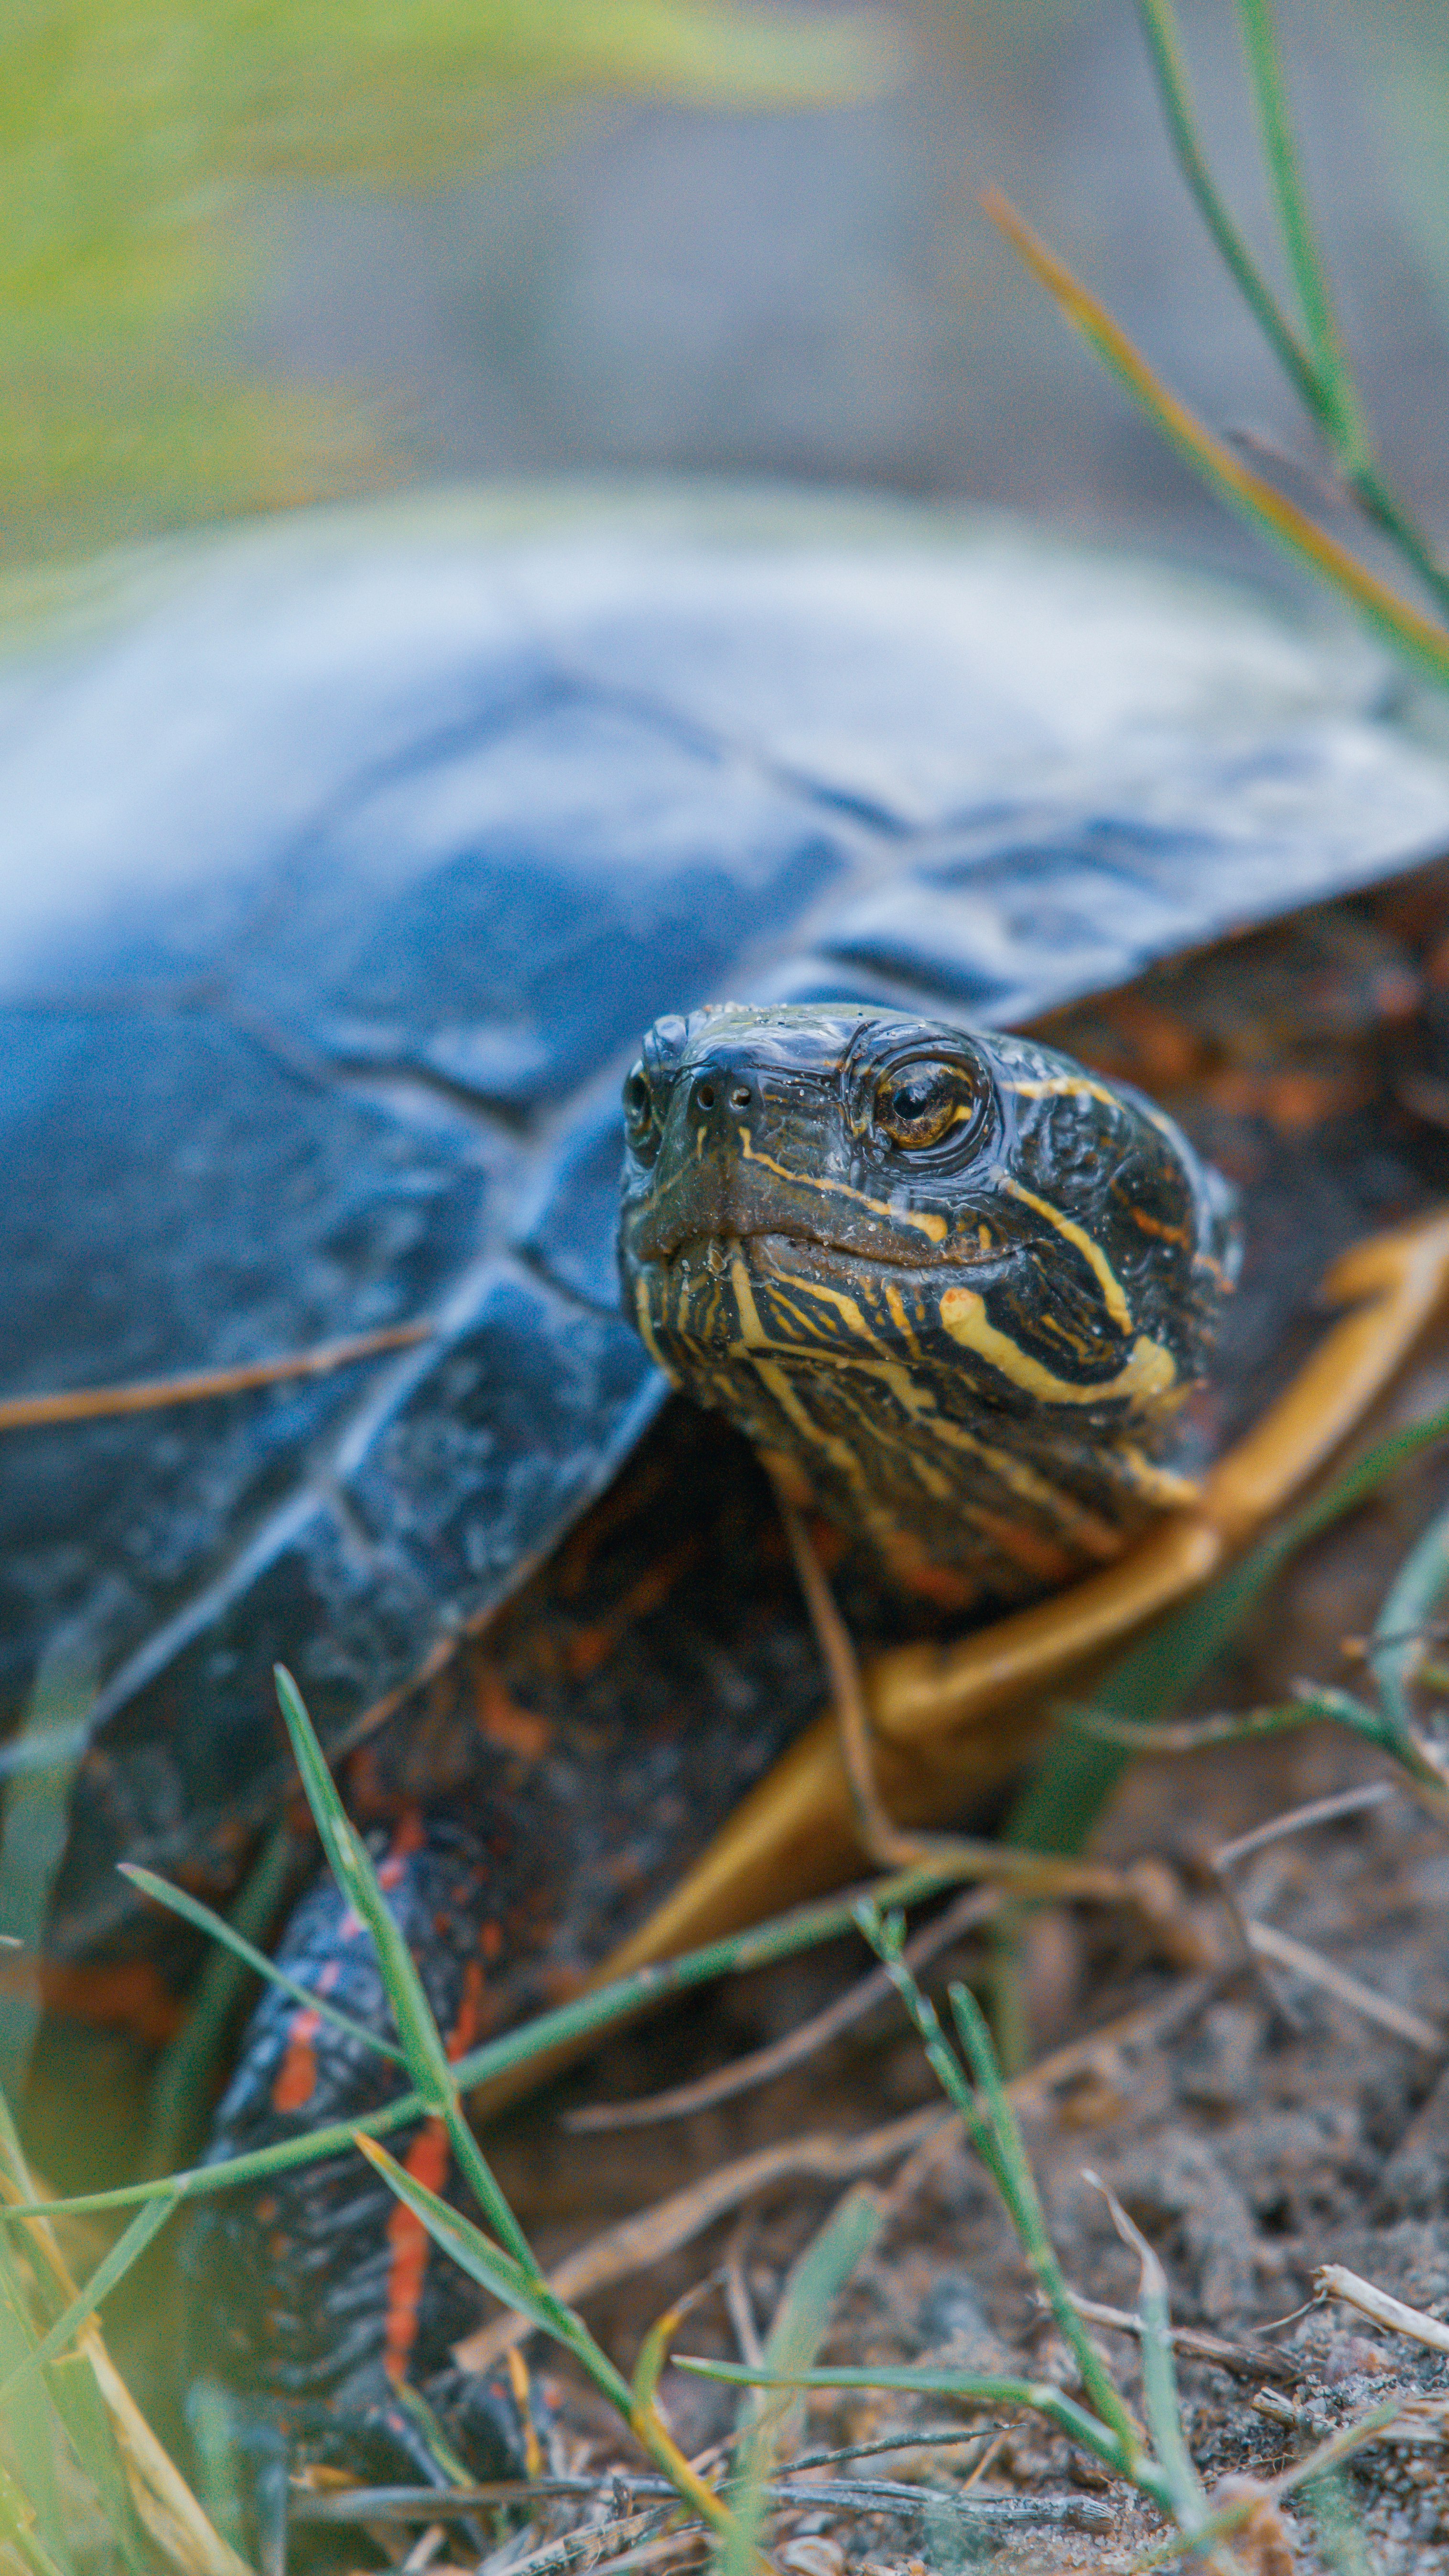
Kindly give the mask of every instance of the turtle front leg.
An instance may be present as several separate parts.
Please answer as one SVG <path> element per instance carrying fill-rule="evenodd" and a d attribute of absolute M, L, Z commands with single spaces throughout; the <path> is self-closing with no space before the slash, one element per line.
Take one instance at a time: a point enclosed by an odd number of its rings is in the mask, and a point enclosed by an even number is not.
<path fill-rule="evenodd" d="M 302 2457 L 332 2462 L 373 2483 L 445 2483 L 425 2417 L 403 2394 L 418 2389 L 472 2475 L 520 2475 L 533 2444 L 508 2373 L 489 2378 L 459 2371 L 450 2349 L 477 2321 L 477 2293 L 355 2152 L 282 2171 L 262 2187 L 227 2193 L 202 2202 L 186 2243 L 192 2349 L 186 2381 L 220 2390 L 249 2461 L 263 2557 L 276 2558 L 288 2463 Z M 254 2014 L 208 2145 L 207 2162 L 247 2153 L 380 2108 L 408 2083 L 400 2062 L 270 1986 Z M 452 2055 L 462 2054 L 479 2033 L 499 1866 L 453 1817 L 412 1813 L 394 1833 L 378 1871 Z M 295 1909 L 276 1955 L 290 1976 L 395 2048 L 396 2032 L 371 1939 L 330 1879 L 316 1883 Z M 449 2152 L 441 2122 L 429 2120 L 390 2142 L 414 2174 L 438 2191 L 448 2188 Z"/>

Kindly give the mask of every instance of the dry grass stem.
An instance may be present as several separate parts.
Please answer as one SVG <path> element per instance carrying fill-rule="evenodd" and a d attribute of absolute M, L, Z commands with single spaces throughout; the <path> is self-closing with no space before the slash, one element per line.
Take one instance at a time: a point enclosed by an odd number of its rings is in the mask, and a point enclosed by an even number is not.
<path fill-rule="evenodd" d="M 884 2199 L 893 2216 L 904 2198 L 903 2183 L 913 2190 L 961 2132 L 957 2115 L 933 2105 L 850 2140 L 821 2134 L 764 2148 L 726 2165 L 596 2237 L 565 2260 L 549 2278 L 553 2296 L 571 2305 L 661 2260 L 746 2201 L 793 2180 L 851 2180 L 902 2154 L 911 2160 Z M 1217 1990 L 1222 1978 L 1215 1974 L 1182 1981 L 1171 1993 L 1048 2055 L 1007 2086 L 1009 2098 L 1020 2109 L 1107 2055 L 1155 2040 L 1199 2010 Z M 464 2368 L 485 2371 L 534 2330 L 528 2320 L 511 2313 L 495 2318 L 453 2348 Z"/>
<path fill-rule="evenodd" d="M 1331 2264 L 1318 2267 L 1312 2277 L 1318 2298 L 1340 2300 L 1389 2331 L 1406 2336 L 1437 2352 L 1449 2352 L 1449 2326 L 1432 2316 L 1393 2297 L 1341 2265 Z"/>
<path fill-rule="evenodd" d="M 745 2201 L 792 2180 L 850 2181 L 918 2145 L 931 2131 L 955 2125 L 952 2115 L 935 2105 L 852 2139 L 818 2135 L 766 2148 L 724 2166 L 591 2240 L 557 2268 L 548 2283 L 554 2297 L 570 2305 L 664 2258 Z M 496 2319 L 454 2347 L 455 2357 L 464 2368 L 485 2370 L 534 2330 L 529 2319 L 510 2313 Z"/>
<path fill-rule="evenodd" d="M 777 1474 L 772 1474 L 776 1502 L 833 1695 L 841 1746 L 862 1848 L 868 1858 L 887 1867 L 913 1866 L 948 1838 L 920 1836 L 903 1831 L 890 1816 L 880 1796 L 876 1780 L 871 1721 L 855 1649 L 831 1591 L 807 1524 Z"/>
<path fill-rule="evenodd" d="M 323 1374 L 433 1338 L 437 1328 L 430 1322 L 420 1322 L 357 1335 L 271 1360 L 216 1369 L 159 1380 L 0 1399 L 0 1432 L 118 1416 L 212 1399 L 288 1381 Z"/>
<path fill-rule="evenodd" d="M 962 1875 L 987 1881 L 1022 1898 L 1087 1898 L 1139 1911 L 1153 1934 L 1161 1934 L 1160 1916 L 1150 1901 L 1145 1905 L 1134 1873 L 1046 1853 L 1012 1841 L 995 1842 L 952 1834 L 908 1832 L 897 1825 L 882 1801 L 876 1779 L 873 1726 L 856 1650 L 837 1606 L 805 1520 L 778 1479 L 772 1476 L 778 1509 L 830 1685 L 862 1852 L 874 1866 L 895 1869 L 954 1863 L 962 1865 Z"/>
<path fill-rule="evenodd" d="M 1249 1854 L 1295 1834 L 1370 1808 L 1400 1794 L 1404 1783 L 1396 1780 L 1371 1782 L 1315 1800 L 1284 1812 L 1218 1848 L 1213 1855 L 1214 1866 L 1219 1870 L 1231 1867 Z"/>
<path fill-rule="evenodd" d="M 76 2328 L 75 2346 L 88 2360 L 110 2420 L 138 2517 L 164 2557 L 187 2576 L 252 2576 L 247 2564 L 217 2531 L 155 2432 L 109 2355 L 98 2318 L 92 2313 Z M 33 2251 L 49 2273 L 66 2307 L 77 2299 L 77 2289 L 48 2219 L 28 2218 L 20 2222 Z M 21 2188 L 9 2173 L 0 2170 L 0 2196 L 13 2204 L 22 2200 Z"/>
<path fill-rule="evenodd" d="M 888 1997 L 892 1990 L 885 1972 L 877 1967 L 816 2015 L 768 2046 L 738 2058 L 698 2080 L 635 2101 L 598 2104 L 565 2114 L 560 2125 L 575 2135 L 617 2130 L 687 2116 L 761 2085 L 802 2062 Z M 966 1891 L 908 1942 L 905 1957 L 914 1970 L 920 1970 L 967 1931 L 991 1919 L 1003 1901 L 1002 1890 L 973 1888 Z"/>
<path fill-rule="evenodd" d="M 1245 1935 L 1255 1955 L 1269 1959 L 1335 1996 L 1338 2000 L 1430 2055 L 1442 2055 L 1447 2047 L 1445 2034 L 1412 2012 L 1376 1992 L 1323 1957 L 1321 1953 L 1263 1922 L 1245 1918 Z"/>
<path fill-rule="evenodd" d="M 1292 2355 L 1275 2349 L 1227 2340 L 1203 2330 L 1179 2326 L 1172 2329 L 1173 2347 L 1187 2358 L 1208 2363 L 1240 2378 L 1294 2385 L 1303 2378 L 1303 2367 Z M 1138 2315 L 1071 2293 L 1073 2305 L 1087 2322 L 1140 2337 L 1143 2326 Z"/>
<path fill-rule="evenodd" d="M 762 2359 L 763 2345 L 754 2313 L 744 2267 L 744 2256 L 753 2233 L 755 2213 L 751 2211 L 744 2214 L 732 2233 L 723 2263 L 723 2280 L 725 2303 L 741 2358 L 754 2365 Z"/>

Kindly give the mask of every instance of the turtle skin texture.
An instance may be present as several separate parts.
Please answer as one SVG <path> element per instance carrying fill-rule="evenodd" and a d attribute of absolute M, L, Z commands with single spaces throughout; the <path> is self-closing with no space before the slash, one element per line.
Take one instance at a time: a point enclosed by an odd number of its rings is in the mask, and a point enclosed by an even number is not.
<path fill-rule="evenodd" d="M 658 1364 L 702 1404 L 724 1410 L 791 1486 L 874 1557 L 885 1580 L 979 1621 L 1109 1561 L 1182 1490 L 1155 1462 L 1197 1382 L 1239 1258 L 1229 1195 L 1160 1110 L 1029 1041 L 856 1006 L 716 1009 L 656 1025 L 624 1088 L 629 1134 L 621 1242 L 627 1301 Z"/>

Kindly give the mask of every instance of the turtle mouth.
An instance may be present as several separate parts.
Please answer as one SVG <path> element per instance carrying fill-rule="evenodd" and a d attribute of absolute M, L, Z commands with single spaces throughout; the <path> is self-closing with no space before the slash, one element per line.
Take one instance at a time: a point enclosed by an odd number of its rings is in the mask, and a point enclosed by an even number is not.
<path fill-rule="evenodd" d="M 955 1249 L 947 1262 L 922 1257 L 927 1247 L 903 1247 L 898 1251 L 845 1245 L 803 1228 L 783 1229 L 777 1223 L 718 1232 L 694 1232 L 655 1252 L 653 1259 L 665 1271 L 725 1278 L 736 1260 L 741 1258 L 749 1271 L 769 1275 L 790 1274 L 805 1266 L 825 1270 L 842 1279 L 883 1271 L 908 1273 L 973 1271 L 1000 1267 L 1000 1250 L 964 1257 Z"/>

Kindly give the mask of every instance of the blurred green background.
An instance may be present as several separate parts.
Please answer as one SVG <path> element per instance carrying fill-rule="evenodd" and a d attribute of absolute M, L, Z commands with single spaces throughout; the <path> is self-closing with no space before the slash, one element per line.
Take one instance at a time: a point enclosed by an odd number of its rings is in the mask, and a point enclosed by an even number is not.
<path fill-rule="evenodd" d="M 4 561 L 24 564 L 221 515 L 483 475 L 691 472 L 857 483 L 1023 508 L 1090 533 L 1145 535 L 1222 561 L 1264 562 L 1072 343 L 975 208 L 976 189 L 999 180 L 1212 423 L 1309 457 L 1301 421 L 1217 267 L 1169 159 L 1130 0 L 885 0 L 881 8 L 654 0 L 13 0 L 0 36 L 0 474 Z M 1352 345 L 1392 466 L 1432 528 L 1445 522 L 1448 30 L 1429 0 L 1285 0 L 1281 21 L 1295 107 Z M 1263 189 L 1229 0 L 1185 0 L 1184 27 L 1215 165 L 1258 238 L 1267 240 Z"/>

